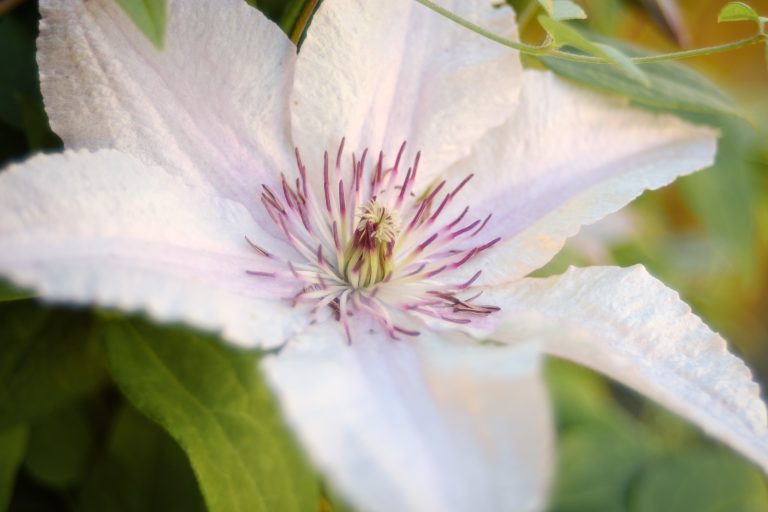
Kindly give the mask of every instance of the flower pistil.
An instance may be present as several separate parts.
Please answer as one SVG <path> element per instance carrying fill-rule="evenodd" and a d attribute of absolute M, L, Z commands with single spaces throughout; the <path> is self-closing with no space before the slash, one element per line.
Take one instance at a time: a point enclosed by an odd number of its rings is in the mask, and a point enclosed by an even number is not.
<path fill-rule="evenodd" d="M 395 322 L 391 313 L 404 313 L 459 324 L 471 323 L 476 318 L 498 311 L 498 307 L 475 304 L 480 293 L 470 294 L 468 290 L 482 274 L 481 269 L 464 282 L 454 283 L 446 280 L 450 273 L 499 242 L 500 238 L 479 241 L 492 216 L 468 221 L 469 206 L 446 220 L 449 206 L 473 175 L 467 176 L 451 190 L 446 191 L 446 180 L 435 183 L 419 194 L 414 191 L 420 157 L 419 152 L 403 177 L 400 166 L 405 147 L 403 142 L 392 166 L 385 166 L 382 152 L 375 162 L 367 163 L 367 150 L 358 158 L 352 153 L 350 172 L 345 176 L 341 163 L 344 146 L 343 139 L 337 152 L 334 170 L 330 164 L 328 153 L 324 154 L 322 195 L 314 193 L 308 182 L 306 168 L 297 149 L 296 154 L 299 177 L 292 183 L 283 175 L 280 195 L 264 184 L 261 200 L 270 217 L 300 257 L 283 260 L 247 239 L 264 263 L 264 269 L 246 271 L 252 276 L 285 280 L 301 285 L 291 298 L 293 304 L 313 300 L 315 313 L 328 306 L 347 330 L 348 317 L 356 311 L 364 311 L 377 318 L 393 338 L 398 334 L 417 335 L 417 331 Z"/>

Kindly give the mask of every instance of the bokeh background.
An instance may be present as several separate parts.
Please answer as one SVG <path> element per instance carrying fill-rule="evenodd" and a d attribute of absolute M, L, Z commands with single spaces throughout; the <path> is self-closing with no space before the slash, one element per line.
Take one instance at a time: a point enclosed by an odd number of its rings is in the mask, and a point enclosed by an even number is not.
<path fill-rule="evenodd" d="M 101 339 L 112 314 L 44 307 L 30 297 L 0 302 L 0 510 L 203 510 L 203 500 L 186 455 L 166 430 L 133 407 L 122 391 Z M 746 360 L 763 386 L 768 382 L 768 64 L 763 46 L 757 46 L 686 62 L 721 88 L 746 115 L 680 112 L 685 117 L 717 126 L 723 133 L 716 165 L 659 191 L 647 193 L 628 208 L 581 232 L 539 275 L 559 273 L 569 265 L 641 263 L 680 294 L 705 321 L 729 340 L 733 349 Z M 707 439 L 696 429 L 631 392 L 588 371 L 563 362 L 551 361 L 546 368 L 555 400 L 559 431 L 558 470 L 551 510 L 560 512 L 593 511 L 768 511 L 768 489 L 763 473 L 724 447 Z M 715 23 L 723 0 L 579 0 L 590 17 L 579 25 L 591 33 L 662 52 L 718 44 L 754 34 L 751 23 Z M 49 130 L 40 95 L 34 53 L 38 19 L 36 1 L 20 2 L 0 15 L 0 168 L 36 152 L 60 150 L 60 140 Z M 258 7 L 289 30 L 299 1 L 257 0 Z M 544 37 L 530 7 L 536 0 L 510 0 L 522 15 L 522 38 L 533 43 Z M 315 510 L 342 510 L 346 507 L 319 481 Z M 257 376 L 252 384 L 273 416 L 274 408 Z M 153 329 L 156 337 L 185 336 L 176 329 Z M 751 6 L 768 16 L 768 0 L 752 0 Z M 540 62 L 528 59 L 527 66 L 542 67 Z"/>

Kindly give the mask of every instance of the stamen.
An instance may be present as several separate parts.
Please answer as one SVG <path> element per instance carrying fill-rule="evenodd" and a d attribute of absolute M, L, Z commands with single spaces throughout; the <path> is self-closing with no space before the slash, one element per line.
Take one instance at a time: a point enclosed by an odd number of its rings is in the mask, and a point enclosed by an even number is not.
<path fill-rule="evenodd" d="M 467 248 L 466 242 L 479 236 L 493 217 L 490 213 L 459 228 L 470 208 L 466 206 L 452 221 L 433 227 L 474 175 L 467 175 L 436 203 L 436 198 L 447 185 L 446 179 L 437 182 L 418 197 L 414 193 L 422 153 L 417 152 L 410 167 L 403 164 L 406 142 L 400 145 L 393 161 L 380 151 L 375 161 L 368 161 L 368 148 L 364 149 L 359 159 L 350 151 L 349 167 L 343 166 L 345 141 L 343 137 L 335 154 L 333 183 L 330 174 L 329 151 L 323 153 L 322 192 L 312 189 L 299 149 L 295 149 L 296 179 L 280 176 L 280 197 L 267 185 L 263 185 L 260 199 L 270 218 L 296 252 L 292 260 L 284 256 L 279 257 L 245 237 L 245 241 L 258 257 L 274 261 L 287 271 L 245 270 L 247 275 L 263 278 L 280 278 L 297 285 L 286 299 L 295 305 L 311 301 L 310 315 L 319 314 L 321 309 L 330 308 L 343 328 L 348 341 L 352 342 L 350 320 L 357 311 L 374 317 L 391 338 L 397 339 L 399 335 L 418 336 L 420 331 L 394 324 L 392 314 L 397 309 L 403 314 L 428 317 L 458 324 L 471 323 L 475 317 L 494 313 L 499 307 L 473 304 L 479 293 L 465 300 L 456 295 L 475 285 L 483 273 L 479 269 L 465 282 L 458 284 L 445 283 L 450 273 L 500 241 L 498 237 L 490 241 L 481 240 Z M 401 230 L 400 218 L 409 218 L 405 229 Z"/>
<path fill-rule="evenodd" d="M 272 272 L 265 272 L 259 271 L 245 270 L 246 274 L 259 277 L 265 277 L 274 278 L 276 277 L 276 273 Z"/>
<path fill-rule="evenodd" d="M 268 258 L 272 258 L 272 254 L 268 252 L 259 246 L 254 243 L 246 236 L 244 236 L 245 239 L 249 246 L 255 250 L 261 255 Z"/>
<path fill-rule="evenodd" d="M 331 208 L 330 189 L 328 171 L 328 155 L 327 150 L 324 154 L 323 180 L 326 209 L 329 214 L 331 213 Z"/>
<path fill-rule="evenodd" d="M 420 335 L 420 332 L 415 330 L 409 330 L 396 325 L 393 326 L 393 327 L 395 331 L 396 331 L 407 336 L 410 336 L 415 337 Z"/>

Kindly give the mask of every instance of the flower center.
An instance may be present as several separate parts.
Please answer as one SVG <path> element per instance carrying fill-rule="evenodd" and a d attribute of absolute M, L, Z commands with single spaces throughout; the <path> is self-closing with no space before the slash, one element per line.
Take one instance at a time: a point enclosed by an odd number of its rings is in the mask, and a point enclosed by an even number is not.
<path fill-rule="evenodd" d="M 370 199 L 368 203 L 361 207 L 358 220 L 352 238 L 344 252 L 345 258 L 343 265 L 345 277 L 353 288 L 366 288 L 382 281 L 389 276 L 393 268 L 393 251 L 400 224 L 397 214 L 381 205 L 376 199 Z"/>
<path fill-rule="evenodd" d="M 313 189 L 298 151 L 296 156 L 299 175 L 294 182 L 283 176 L 277 192 L 264 184 L 261 199 L 267 213 L 293 249 L 293 255 L 278 256 L 246 239 L 259 256 L 260 268 L 246 271 L 249 275 L 273 281 L 295 305 L 312 302 L 311 315 L 330 310 L 344 327 L 350 340 L 349 318 L 362 311 L 375 317 L 394 339 L 400 334 L 417 335 L 409 318 L 415 316 L 428 320 L 464 324 L 499 310 L 494 306 L 479 305 L 475 301 L 482 293 L 472 289 L 482 270 L 457 282 L 454 271 L 499 242 L 499 238 L 485 239 L 484 230 L 492 215 L 473 219 L 468 205 L 460 211 L 453 206 L 460 191 L 474 176 L 470 175 L 449 188 L 445 179 L 418 190 L 417 179 L 420 155 L 416 155 L 412 165 L 406 169 L 400 166 L 406 143 L 401 146 L 392 165 L 386 165 L 383 152 L 373 161 L 367 160 L 367 149 L 359 158 L 352 152 L 350 168 L 342 165 L 344 144 L 342 140 L 333 165 L 327 151 L 324 156 L 321 188 Z"/>

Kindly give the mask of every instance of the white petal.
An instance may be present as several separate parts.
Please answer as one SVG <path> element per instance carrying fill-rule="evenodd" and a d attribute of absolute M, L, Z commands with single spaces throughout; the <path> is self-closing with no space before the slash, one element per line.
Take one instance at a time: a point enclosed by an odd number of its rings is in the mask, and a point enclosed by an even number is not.
<path fill-rule="evenodd" d="M 245 235 L 272 251 L 286 250 L 258 227 L 247 210 L 238 203 L 191 190 L 159 168 L 149 168 L 133 157 L 112 150 L 95 153 L 69 152 L 62 155 L 37 156 L 0 174 L 0 272 L 20 285 L 33 288 L 47 300 L 114 307 L 126 311 L 144 311 L 160 321 L 181 321 L 203 329 L 221 332 L 225 338 L 242 345 L 277 345 L 303 328 L 305 313 L 280 300 L 281 292 L 290 295 L 271 280 L 247 275 L 245 270 L 259 270 L 265 261 L 244 240 Z"/>
<path fill-rule="evenodd" d="M 502 308 L 505 321 L 494 336 L 499 339 L 538 338 L 548 352 L 583 364 L 603 373 L 636 390 L 686 418 L 768 470 L 768 430 L 766 426 L 766 408 L 760 397 L 760 390 L 742 361 L 728 352 L 725 340 L 709 329 L 674 292 L 648 274 L 641 265 L 630 268 L 598 267 L 570 270 L 563 275 L 545 279 L 527 279 L 487 292 Z"/>
<path fill-rule="evenodd" d="M 716 149 L 716 133 L 709 128 L 691 125 L 669 115 L 657 115 L 627 107 L 623 100 L 598 94 L 560 80 L 550 73 L 525 71 L 520 107 L 509 122 L 486 137 L 471 156 L 451 169 L 447 175 L 455 181 L 474 172 L 475 176 L 460 193 L 454 206 L 459 209 L 469 204 L 473 218 L 484 218 L 489 212 L 494 215 L 482 234 L 483 241 L 501 236 L 503 241 L 470 262 L 463 271 L 468 277 L 481 268 L 486 283 L 507 282 L 523 276 L 545 264 L 581 226 L 592 223 L 624 206 L 646 190 L 662 187 L 677 178 L 712 164 Z"/>
<path fill-rule="evenodd" d="M 548 487 L 552 456 L 552 424 L 546 390 L 538 375 L 539 349 L 534 345 L 490 346 L 438 338 L 429 332 L 410 340 L 391 340 L 378 329 L 359 328 L 353 335 L 353 343 L 348 346 L 336 323 L 315 325 L 292 341 L 277 355 L 264 361 L 263 368 L 278 397 L 290 423 L 316 463 L 351 504 L 363 510 L 386 511 L 536 510 L 543 505 Z"/>
<path fill-rule="evenodd" d="M 41 0 L 41 32 L 38 42 L 38 59 L 45 105 L 54 131 L 62 137 L 67 148 L 116 148 L 139 157 L 146 163 L 154 163 L 198 186 L 210 182 L 219 194 L 240 200 L 250 208 L 260 209 L 257 192 L 262 182 L 276 179 L 278 172 L 289 169 L 291 149 L 289 130 L 288 97 L 295 59 L 295 48 L 277 26 L 241 0 L 218 0 L 214 2 L 175 0 L 169 2 L 167 34 L 163 52 L 159 52 L 135 26 L 114 0 Z"/>
<path fill-rule="evenodd" d="M 358 152 L 367 146 L 375 154 L 382 149 L 392 160 L 403 140 L 408 142 L 407 163 L 417 151 L 422 150 L 421 176 L 425 179 L 440 172 L 449 164 L 468 154 L 472 144 L 490 128 L 502 124 L 513 112 L 518 94 L 521 69 L 517 52 L 486 39 L 410 0 L 326 0 L 315 15 L 299 54 L 293 93 L 292 116 L 294 140 L 310 166 L 320 164 L 324 149 L 333 154 L 342 137 L 347 137 L 347 147 Z M 501 35 L 515 37 L 514 13 L 508 7 L 494 8 L 490 0 L 440 0 L 438 4 Z"/>

